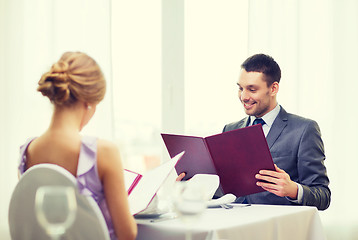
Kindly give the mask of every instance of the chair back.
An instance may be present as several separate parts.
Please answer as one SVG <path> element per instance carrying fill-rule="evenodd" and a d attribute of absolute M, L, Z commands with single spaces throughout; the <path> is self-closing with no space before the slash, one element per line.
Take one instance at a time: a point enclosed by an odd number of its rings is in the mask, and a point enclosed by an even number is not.
<path fill-rule="evenodd" d="M 39 164 L 30 168 L 22 175 L 13 192 L 10 202 L 8 215 L 10 234 L 12 240 L 34 239 L 51 239 L 37 221 L 35 209 L 35 199 L 37 188 L 44 186 L 69 186 L 75 189 L 77 205 L 76 217 L 73 224 L 60 239 L 81 239 L 96 240 L 101 239 L 110 240 L 109 235 L 105 220 L 97 204 L 92 197 L 86 197 L 78 192 L 76 179 L 73 175 L 63 168 L 57 165 L 51 164 Z"/>

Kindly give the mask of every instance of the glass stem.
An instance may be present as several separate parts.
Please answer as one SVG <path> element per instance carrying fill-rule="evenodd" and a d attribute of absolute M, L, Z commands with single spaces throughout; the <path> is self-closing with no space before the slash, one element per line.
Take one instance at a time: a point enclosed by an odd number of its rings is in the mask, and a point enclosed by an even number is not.
<path fill-rule="evenodd" d="M 189 229 L 188 227 L 185 233 L 185 240 L 192 240 L 192 235 L 190 227 Z"/>
<path fill-rule="evenodd" d="M 52 236 L 51 234 L 51 239 L 54 240 L 60 240 L 62 235 L 63 234 L 53 234 Z"/>

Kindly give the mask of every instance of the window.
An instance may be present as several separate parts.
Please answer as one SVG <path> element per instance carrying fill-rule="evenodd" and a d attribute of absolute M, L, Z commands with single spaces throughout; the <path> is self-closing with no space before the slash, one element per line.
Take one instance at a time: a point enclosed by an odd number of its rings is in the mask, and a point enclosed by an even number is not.
<path fill-rule="evenodd" d="M 224 4 L 217 1 L 210 2 L 206 1 L 164 2 L 160 0 L 150 1 L 141 0 L 133 2 L 123 1 L 112 1 L 112 38 L 114 129 L 114 136 L 120 147 L 125 167 L 141 172 L 160 164 L 162 154 L 167 154 L 160 133 L 164 131 L 181 134 L 195 134 L 205 135 L 221 132 L 224 124 L 238 119 L 244 114 L 238 102 L 236 83 L 239 73 L 241 62 L 247 57 L 247 1 L 229 1 Z M 175 102 L 172 106 L 171 100 Z"/>
<path fill-rule="evenodd" d="M 161 147 L 162 141 L 160 137 L 161 117 L 161 0 L 156 0 L 152 1 L 141 0 L 137 1 L 112 1 L 112 44 L 113 98 L 114 120 L 114 136 L 115 140 L 119 145 L 125 168 L 128 168 L 135 171 L 142 172 L 160 163 Z"/>

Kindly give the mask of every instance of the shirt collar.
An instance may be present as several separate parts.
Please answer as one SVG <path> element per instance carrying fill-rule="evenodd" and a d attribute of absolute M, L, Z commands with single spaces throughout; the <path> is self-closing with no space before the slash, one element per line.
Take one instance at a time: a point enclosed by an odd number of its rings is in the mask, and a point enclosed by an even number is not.
<path fill-rule="evenodd" d="M 266 122 L 264 123 L 268 125 L 268 127 L 271 127 L 273 123 L 280 111 L 280 106 L 278 103 L 275 108 L 263 116 L 261 118 Z M 251 126 L 253 122 L 256 118 L 255 116 L 250 116 L 250 126 Z"/>

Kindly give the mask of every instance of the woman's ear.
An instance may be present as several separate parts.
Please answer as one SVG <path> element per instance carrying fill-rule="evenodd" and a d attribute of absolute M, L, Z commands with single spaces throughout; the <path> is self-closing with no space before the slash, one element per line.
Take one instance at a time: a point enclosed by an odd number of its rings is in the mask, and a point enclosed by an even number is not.
<path fill-rule="evenodd" d="M 92 109 L 92 105 L 86 102 L 84 104 L 85 109 L 89 110 Z"/>

